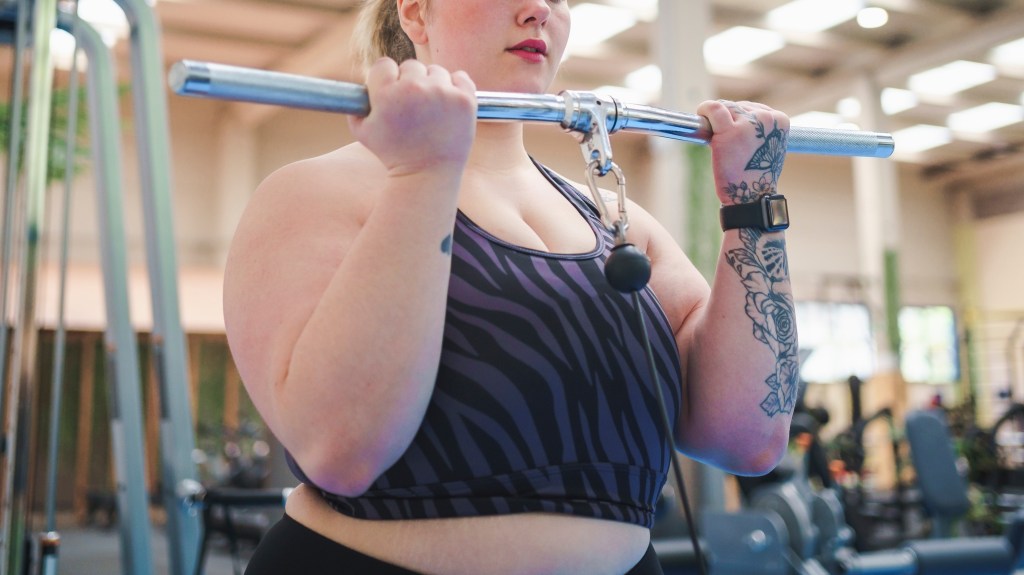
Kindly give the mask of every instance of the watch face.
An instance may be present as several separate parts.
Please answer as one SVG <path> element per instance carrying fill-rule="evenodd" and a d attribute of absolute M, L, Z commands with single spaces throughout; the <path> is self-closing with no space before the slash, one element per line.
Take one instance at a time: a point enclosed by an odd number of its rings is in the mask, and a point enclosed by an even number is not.
<path fill-rule="evenodd" d="M 789 225 L 788 207 L 785 197 L 769 197 L 767 203 L 767 223 L 770 230 L 777 230 L 786 229 Z"/>

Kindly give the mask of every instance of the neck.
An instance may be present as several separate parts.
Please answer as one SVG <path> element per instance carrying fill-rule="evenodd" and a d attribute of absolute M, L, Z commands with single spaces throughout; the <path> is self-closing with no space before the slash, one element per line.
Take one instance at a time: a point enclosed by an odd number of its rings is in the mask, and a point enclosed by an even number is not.
<path fill-rule="evenodd" d="M 506 172 L 528 166 L 532 169 L 532 164 L 525 148 L 522 123 L 514 122 L 478 122 L 476 136 L 467 165 L 467 171 L 496 172 Z"/>

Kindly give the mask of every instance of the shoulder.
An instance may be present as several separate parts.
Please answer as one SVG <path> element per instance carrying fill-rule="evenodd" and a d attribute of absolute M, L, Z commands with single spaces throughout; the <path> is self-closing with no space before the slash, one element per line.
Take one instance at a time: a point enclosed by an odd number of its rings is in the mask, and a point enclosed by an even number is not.
<path fill-rule="evenodd" d="M 249 205 L 259 207 L 265 204 L 279 204 L 292 205 L 293 200 L 326 201 L 344 207 L 341 201 L 357 199 L 374 188 L 374 182 L 379 182 L 383 176 L 383 168 L 374 155 L 360 145 L 352 144 L 323 155 L 294 162 L 277 169 L 264 179 L 254 193 Z"/>
<path fill-rule="evenodd" d="M 252 236 L 263 238 L 277 236 L 286 239 L 294 235 L 307 235 L 321 229 L 332 228 L 340 232 L 359 225 L 372 204 L 373 190 L 379 186 L 381 168 L 375 157 L 360 146 L 347 146 L 327 154 L 291 163 L 276 170 L 264 179 L 250 197 L 237 227 L 233 247 L 243 246 L 246 239 Z"/>

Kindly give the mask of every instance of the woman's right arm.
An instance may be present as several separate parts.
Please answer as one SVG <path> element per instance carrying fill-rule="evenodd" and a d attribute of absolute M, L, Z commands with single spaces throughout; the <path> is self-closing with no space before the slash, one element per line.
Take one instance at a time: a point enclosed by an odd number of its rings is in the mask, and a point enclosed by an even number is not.
<path fill-rule="evenodd" d="M 398 66 L 386 60 L 375 65 L 368 78 L 372 111 L 367 118 L 352 120 L 353 132 L 367 150 L 334 154 L 285 167 L 268 178 L 255 193 L 235 234 L 225 273 L 224 310 L 229 343 L 248 391 L 267 424 L 315 484 L 343 495 L 358 495 L 402 454 L 418 430 L 432 391 L 440 355 L 450 263 L 450 243 L 463 169 L 475 128 L 475 89 L 468 77 L 412 62 Z"/>

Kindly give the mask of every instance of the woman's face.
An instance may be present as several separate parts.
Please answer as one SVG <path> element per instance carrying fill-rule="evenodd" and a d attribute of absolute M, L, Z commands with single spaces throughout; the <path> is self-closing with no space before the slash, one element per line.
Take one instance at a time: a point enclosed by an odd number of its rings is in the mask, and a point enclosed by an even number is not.
<path fill-rule="evenodd" d="M 479 90 L 542 93 L 548 90 L 557 72 L 569 36 L 570 18 L 567 0 L 429 0 L 429 8 L 426 12 L 426 44 L 419 47 L 420 59 L 427 63 L 439 64 L 453 71 L 464 70 L 471 76 Z"/>

